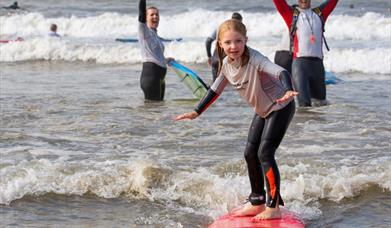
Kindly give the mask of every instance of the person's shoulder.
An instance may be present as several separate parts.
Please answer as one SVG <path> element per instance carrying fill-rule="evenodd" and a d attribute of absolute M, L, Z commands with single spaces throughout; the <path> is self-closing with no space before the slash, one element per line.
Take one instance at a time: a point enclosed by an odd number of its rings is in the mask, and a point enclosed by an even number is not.
<path fill-rule="evenodd" d="M 250 63 L 252 61 L 261 61 L 265 58 L 267 57 L 265 56 L 257 50 L 256 50 L 252 48 L 248 47 L 249 55 L 250 59 Z"/>
<path fill-rule="evenodd" d="M 146 23 L 138 22 L 138 30 L 141 31 L 148 31 L 149 29 Z"/>
<path fill-rule="evenodd" d="M 211 32 L 208 37 L 208 39 L 215 40 L 216 40 L 217 36 L 217 28 L 216 28 L 212 31 Z"/>
<path fill-rule="evenodd" d="M 51 37 L 59 37 L 61 36 L 57 33 L 52 31 L 51 32 L 50 31 L 48 35 Z"/>

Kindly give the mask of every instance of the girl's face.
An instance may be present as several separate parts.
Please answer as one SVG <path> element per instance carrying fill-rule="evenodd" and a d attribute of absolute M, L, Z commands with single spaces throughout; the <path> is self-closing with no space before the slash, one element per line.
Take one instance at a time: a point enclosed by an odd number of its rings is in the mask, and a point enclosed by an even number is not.
<path fill-rule="evenodd" d="M 219 39 L 219 43 L 220 47 L 224 50 L 225 54 L 232 60 L 236 60 L 240 59 L 244 52 L 246 43 L 248 38 L 244 36 L 240 33 L 231 29 L 223 33 L 221 38 Z"/>
<path fill-rule="evenodd" d="M 147 10 L 147 18 L 146 16 L 147 26 L 151 29 L 157 29 L 157 28 L 159 24 L 159 19 L 160 19 L 159 15 L 159 11 L 156 9 L 155 9 L 152 8 Z"/>

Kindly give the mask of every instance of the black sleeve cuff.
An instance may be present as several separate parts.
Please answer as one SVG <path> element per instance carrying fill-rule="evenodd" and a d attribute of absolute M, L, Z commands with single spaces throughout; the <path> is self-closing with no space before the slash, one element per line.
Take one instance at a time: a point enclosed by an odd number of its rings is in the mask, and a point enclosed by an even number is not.
<path fill-rule="evenodd" d="M 214 91 L 211 89 L 209 89 L 205 95 L 200 101 L 194 110 L 195 111 L 200 115 L 201 114 L 216 100 L 219 95 Z"/>
<path fill-rule="evenodd" d="M 283 85 L 287 92 L 288 91 L 292 91 L 294 90 L 292 84 L 291 76 L 288 71 L 285 70 L 280 73 L 279 78 Z"/>
<path fill-rule="evenodd" d="M 208 57 L 212 57 L 211 48 L 213 40 L 212 38 L 208 37 L 205 43 L 207 54 Z"/>

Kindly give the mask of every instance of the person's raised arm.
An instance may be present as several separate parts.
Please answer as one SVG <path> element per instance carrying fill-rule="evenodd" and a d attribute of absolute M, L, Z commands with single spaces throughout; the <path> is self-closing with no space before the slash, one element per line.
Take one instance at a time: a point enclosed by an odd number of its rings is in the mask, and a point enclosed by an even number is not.
<path fill-rule="evenodd" d="M 139 19 L 138 19 L 140 23 L 146 23 L 146 0 L 140 0 L 139 3 Z"/>
<path fill-rule="evenodd" d="M 288 27 L 290 26 L 292 21 L 293 15 L 293 11 L 292 7 L 291 7 L 287 4 L 286 0 L 273 0 L 274 5 L 275 5 L 277 10 L 283 18 Z"/>
<path fill-rule="evenodd" d="M 324 21 L 326 21 L 328 17 L 335 8 L 338 2 L 338 0 L 328 0 L 326 1 L 319 6 L 319 7 L 322 12 L 322 14 Z"/>

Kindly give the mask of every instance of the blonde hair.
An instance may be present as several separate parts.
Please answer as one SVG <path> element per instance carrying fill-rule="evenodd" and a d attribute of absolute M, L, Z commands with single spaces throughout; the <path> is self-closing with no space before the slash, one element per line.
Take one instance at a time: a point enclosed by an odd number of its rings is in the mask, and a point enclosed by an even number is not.
<path fill-rule="evenodd" d="M 223 48 L 220 45 L 221 38 L 227 31 L 231 30 L 235 31 L 239 33 L 245 37 L 247 37 L 247 31 L 246 27 L 241 21 L 234 19 L 230 19 L 225 21 L 219 26 L 217 34 L 217 46 L 216 44 L 217 49 L 218 59 L 219 60 L 218 75 L 220 73 L 225 55 Z M 247 47 L 248 46 L 245 46 L 245 50 L 241 58 L 241 66 L 243 66 L 247 64 L 249 60 L 249 51 Z"/>

